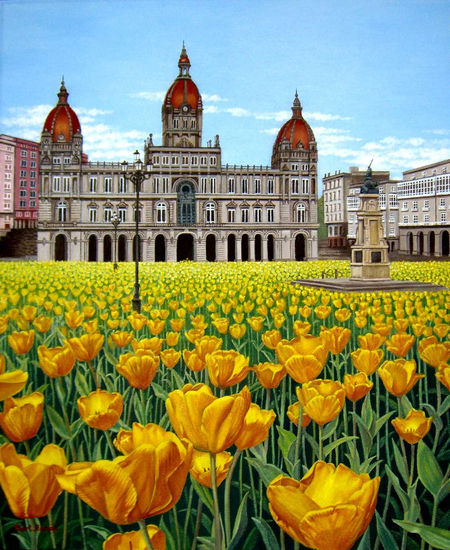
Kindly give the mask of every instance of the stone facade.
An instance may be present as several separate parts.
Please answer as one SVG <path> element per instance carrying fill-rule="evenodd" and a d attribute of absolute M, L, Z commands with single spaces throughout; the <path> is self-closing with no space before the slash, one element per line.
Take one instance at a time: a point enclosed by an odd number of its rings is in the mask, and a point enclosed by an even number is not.
<path fill-rule="evenodd" d="M 203 109 L 201 96 L 190 75 L 190 62 L 184 46 L 178 63 L 179 74 L 168 90 L 162 106 L 162 145 L 155 144 L 151 133 L 144 145 L 144 162 L 149 175 L 140 189 L 139 212 L 139 242 L 140 258 L 145 261 L 249 261 L 318 259 L 317 183 L 317 147 L 312 130 L 303 118 L 301 105 L 296 93 L 292 109 L 292 118 L 281 127 L 273 146 L 271 166 L 239 166 L 223 164 L 219 135 L 202 147 L 202 125 Z M 83 151 L 83 139 L 78 118 L 67 102 L 68 93 L 63 82 L 57 106 L 48 114 L 41 137 L 41 160 L 38 260 L 74 260 L 107 261 L 131 261 L 134 257 L 136 195 L 134 186 L 122 173 L 120 163 L 88 162 Z M 115 212 L 120 220 L 116 238 L 111 220 Z"/>

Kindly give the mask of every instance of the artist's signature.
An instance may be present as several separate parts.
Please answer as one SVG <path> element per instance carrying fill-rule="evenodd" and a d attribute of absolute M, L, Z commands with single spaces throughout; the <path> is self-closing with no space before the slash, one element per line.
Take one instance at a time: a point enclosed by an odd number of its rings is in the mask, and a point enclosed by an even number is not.
<path fill-rule="evenodd" d="M 55 531 L 59 528 L 56 526 L 41 526 L 37 525 L 29 526 L 24 526 L 19 524 L 15 524 L 14 527 L 15 530 L 21 532 L 27 531 L 30 532 L 42 532 Z"/>

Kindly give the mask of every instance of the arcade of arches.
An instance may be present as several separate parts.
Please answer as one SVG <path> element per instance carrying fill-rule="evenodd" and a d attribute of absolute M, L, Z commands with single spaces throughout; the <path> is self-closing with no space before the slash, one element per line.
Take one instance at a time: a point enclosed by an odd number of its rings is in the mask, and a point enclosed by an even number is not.
<path fill-rule="evenodd" d="M 417 231 L 409 231 L 399 237 L 404 240 L 401 246 L 401 250 L 405 250 L 408 255 L 418 255 L 442 257 L 450 256 L 450 242 L 448 229 L 425 229 L 421 228 Z"/>

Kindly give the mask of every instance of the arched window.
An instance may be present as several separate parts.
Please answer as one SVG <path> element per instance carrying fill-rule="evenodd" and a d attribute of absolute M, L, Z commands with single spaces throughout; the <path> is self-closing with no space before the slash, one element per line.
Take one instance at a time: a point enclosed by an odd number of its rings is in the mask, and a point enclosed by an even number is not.
<path fill-rule="evenodd" d="M 156 206 L 156 219 L 157 223 L 166 223 L 167 221 L 167 205 L 164 203 L 159 202 Z"/>
<path fill-rule="evenodd" d="M 195 208 L 195 190 L 193 184 L 188 181 L 183 181 L 178 185 L 177 196 L 177 222 L 181 225 L 190 225 L 196 223 Z"/>
<path fill-rule="evenodd" d="M 299 203 L 296 208 L 296 222 L 298 223 L 302 223 L 306 222 L 306 208 L 304 204 L 303 203 Z"/>
<path fill-rule="evenodd" d="M 57 221 L 60 222 L 67 222 L 68 215 L 67 210 L 67 206 L 64 202 L 60 202 L 57 206 Z"/>
<path fill-rule="evenodd" d="M 215 204 L 211 202 L 208 202 L 205 206 L 205 219 L 206 223 L 215 223 Z"/>

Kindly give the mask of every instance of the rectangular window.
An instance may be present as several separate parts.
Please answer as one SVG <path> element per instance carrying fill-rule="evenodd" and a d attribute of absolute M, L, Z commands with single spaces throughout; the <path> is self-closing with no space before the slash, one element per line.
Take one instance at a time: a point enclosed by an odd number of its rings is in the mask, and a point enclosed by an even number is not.
<path fill-rule="evenodd" d="M 89 208 L 89 221 L 90 223 L 94 223 L 97 222 L 97 209 L 95 208 Z"/>
<path fill-rule="evenodd" d="M 395 227 L 390 226 L 389 229 L 389 236 L 395 236 Z"/>
<path fill-rule="evenodd" d="M 37 156 L 36 152 L 32 151 L 34 152 L 31 152 L 30 156 L 32 157 L 30 158 L 37 158 Z"/>
<path fill-rule="evenodd" d="M 29 204 L 30 208 L 35 208 L 36 206 L 36 201 L 34 200 L 30 200 Z"/>
<path fill-rule="evenodd" d="M 254 182 L 254 193 L 256 194 L 260 194 L 261 192 L 261 180 L 259 179 L 255 179 Z"/>
<path fill-rule="evenodd" d="M 178 157 L 176 156 L 172 156 L 172 165 L 178 165 Z"/>
<path fill-rule="evenodd" d="M 274 208 L 272 207 L 268 207 L 267 210 L 267 222 L 271 223 L 274 222 Z"/>
<path fill-rule="evenodd" d="M 446 212 L 441 212 L 440 215 L 440 222 L 442 223 L 446 223 L 447 219 L 447 217 Z"/>
<path fill-rule="evenodd" d="M 89 180 L 89 189 L 91 193 L 96 193 L 97 191 L 97 178 L 95 177 L 91 177 Z"/>
<path fill-rule="evenodd" d="M 217 163 L 217 158 L 212 156 L 211 158 L 210 156 L 210 165 L 211 165 L 215 166 Z"/>
<path fill-rule="evenodd" d="M 299 194 L 299 179 L 297 178 L 293 178 L 291 181 L 291 193 L 294 194 Z"/>
<path fill-rule="evenodd" d="M 274 194 L 274 181 L 271 179 L 270 178 L 267 182 L 267 193 L 270 194 Z"/>
<path fill-rule="evenodd" d="M 249 219 L 249 209 L 247 208 L 242 208 L 241 213 L 241 222 L 244 223 L 248 223 Z"/>
<path fill-rule="evenodd" d="M 127 180 L 124 178 L 126 177 L 121 176 L 119 180 L 119 193 L 127 193 Z"/>
<path fill-rule="evenodd" d="M 418 224 L 418 215 L 413 215 L 413 224 Z"/>
<path fill-rule="evenodd" d="M 228 208 L 228 222 L 233 223 L 235 222 L 235 209 L 230 208 L 229 210 Z"/>
<path fill-rule="evenodd" d="M 206 177 L 202 177 L 201 180 L 201 193 L 207 193 L 207 179 Z"/>
<path fill-rule="evenodd" d="M 162 180 L 162 190 L 163 194 L 167 194 L 169 191 L 169 178 L 167 177 L 163 177 Z"/>
<path fill-rule="evenodd" d="M 424 211 L 428 211 L 429 209 L 429 200 L 425 200 L 423 205 L 423 209 Z"/>
<path fill-rule="evenodd" d="M 260 223 L 262 220 L 262 209 L 259 207 L 255 207 L 254 210 L 254 219 L 255 223 Z"/>
<path fill-rule="evenodd" d="M 26 180 L 21 180 L 20 182 L 20 186 L 21 188 L 25 188 L 27 187 L 27 183 Z"/>
<path fill-rule="evenodd" d="M 22 157 L 26 157 L 27 155 L 27 151 L 22 149 L 21 151 L 21 155 Z"/>
<path fill-rule="evenodd" d="M 36 196 L 36 191 L 30 191 L 29 195 L 30 197 L 31 198 L 35 198 Z"/>
<path fill-rule="evenodd" d="M 203 166 L 207 165 L 207 157 L 203 156 L 200 159 L 200 164 Z"/>
<path fill-rule="evenodd" d="M 32 168 L 36 168 L 36 161 L 31 161 L 30 163 L 30 167 Z"/>
<path fill-rule="evenodd" d="M 104 180 L 104 192 L 107 193 L 111 193 L 112 191 L 112 178 L 110 177 L 105 177 Z"/>
<path fill-rule="evenodd" d="M 20 200 L 19 202 L 19 206 L 23 208 L 26 207 L 26 200 Z"/>
<path fill-rule="evenodd" d="M 26 178 L 27 176 L 27 171 L 25 170 L 21 170 L 20 173 L 20 177 L 22 178 Z"/>
<path fill-rule="evenodd" d="M 54 178 L 53 176 L 53 192 L 55 192 L 59 193 L 61 190 L 61 179 L 59 176 L 55 176 Z"/>
<path fill-rule="evenodd" d="M 68 193 L 70 192 L 71 184 L 71 178 L 69 177 L 63 177 L 62 180 L 63 185 L 62 188 L 62 192 L 64 193 Z"/>
<path fill-rule="evenodd" d="M 30 176 L 31 178 L 35 178 L 36 176 L 36 171 L 30 171 Z"/>
<path fill-rule="evenodd" d="M 198 157 L 193 156 L 192 159 L 192 164 L 193 166 L 197 166 L 198 164 Z"/>
<path fill-rule="evenodd" d="M 154 177 L 153 180 L 153 193 L 158 194 L 159 194 L 160 190 L 160 181 L 159 177 Z"/>
<path fill-rule="evenodd" d="M 173 119 L 173 128 L 177 129 L 179 127 L 178 122 L 179 122 L 178 119 Z"/>
<path fill-rule="evenodd" d="M 228 181 L 228 193 L 235 193 L 235 182 L 234 178 L 229 178 Z"/>
<path fill-rule="evenodd" d="M 60 165 L 61 163 L 61 158 L 57 157 L 53 157 L 53 164 L 56 165 Z"/>
<path fill-rule="evenodd" d="M 162 159 L 162 164 L 164 165 L 168 165 L 169 163 L 169 157 L 167 156 L 163 156 Z"/>
<path fill-rule="evenodd" d="M 69 165 L 71 162 L 71 158 L 69 157 L 65 157 L 64 160 L 64 165 Z"/>
<path fill-rule="evenodd" d="M 408 209 L 408 203 L 407 201 L 403 201 L 402 204 L 402 211 L 407 211 Z"/>
<path fill-rule="evenodd" d="M 188 165 L 189 163 L 189 158 L 186 156 L 182 156 L 182 164 L 184 165 Z"/>
<path fill-rule="evenodd" d="M 429 223 L 430 219 L 430 215 L 428 214 L 424 214 L 424 223 L 427 223 L 425 224 Z"/>
<path fill-rule="evenodd" d="M 216 178 L 214 177 L 213 176 L 210 180 L 210 190 L 211 194 L 217 193 L 216 192 Z"/>
<path fill-rule="evenodd" d="M 126 215 L 127 209 L 124 207 L 119 207 L 117 213 L 118 211 L 118 217 L 121 223 L 127 222 L 126 221 Z"/>
<path fill-rule="evenodd" d="M 439 201 L 439 209 L 445 209 L 446 207 L 446 199 L 444 198 L 440 198 Z"/>
<path fill-rule="evenodd" d="M 302 178 L 302 194 L 308 194 L 309 192 L 309 179 Z"/>
<path fill-rule="evenodd" d="M 112 209 L 108 207 L 107 207 L 105 208 L 104 209 L 104 222 L 111 222 L 112 213 Z"/>
<path fill-rule="evenodd" d="M 248 194 L 248 180 L 247 178 L 243 178 L 241 182 L 241 190 L 242 194 Z"/>
<path fill-rule="evenodd" d="M 418 209 L 418 201 L 416 200 L 414 200 L 412 204 L 412 211 L 417 211 Z"/>
<path fill-rule="evenodd" d="M 395 222 L 395 218 L 394 214 L 390 214 L 389 217 L 389 221 L 390 223 L 394 223 Z"/>
<path fill-rule="evenodd" d="M 409 219 L 408 215 L 404 215 L 403 218 L 403 222 L 404 224 L 408 224 L 409 220 Z"/>

